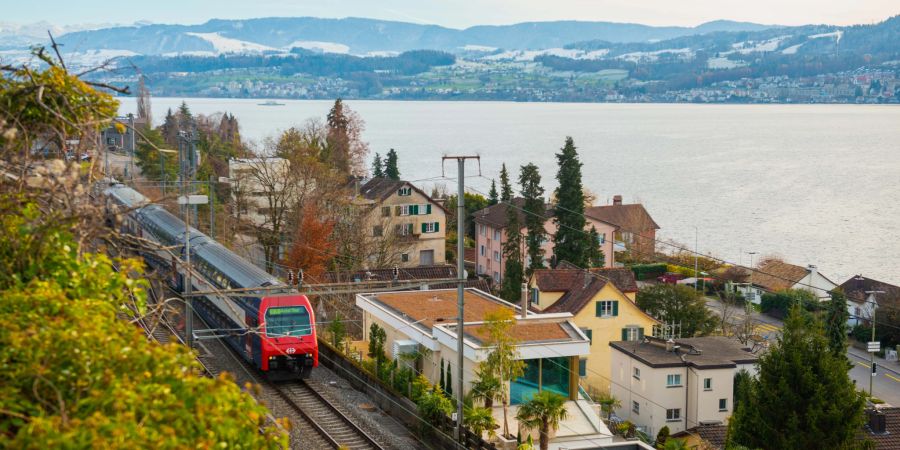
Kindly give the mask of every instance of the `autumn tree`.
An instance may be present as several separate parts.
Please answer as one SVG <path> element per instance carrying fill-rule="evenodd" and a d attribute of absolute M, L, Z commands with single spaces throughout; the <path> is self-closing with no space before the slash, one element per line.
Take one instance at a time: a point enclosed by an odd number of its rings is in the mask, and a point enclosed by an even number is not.
<path fill-rule="evenodd" d="M 319 209 L 315 202 L 310 202 L 303 210 L 301 214 L 302 218 L 294 236 L 290 249 L 284 264 L 293 269 L 301 269 L 314 280 L 322 277 L 335 253 L 335 247 L 330 240 L 333 228 L 333 222 L 320 216 Z"/>
<path fill-rule="evenodd" d="M 366 125 L 359 115 L 343 103 L 342 99 L 338 98 L 329 112 L 326 121 L 327 126 L 325 159 L 340 172 L 348 175 L 363 176 L 365 172 L 365 159 L 368 152 L 368 144 L 362 140 L 362 134 Z"/>
<path fill-rule="evenodd" d="M 542 245 L 546 237 L 545 224 L 545 205 L 543 196 L 544 190 L 540 184 L 541 178 L 537 166 L 529 164 L 522 166 L 519 181 L 524 202 L 522 207 L 524 215 L 524 225 L 527 231 L 525 242 L 527 259 L 526 275 L 530 276 L 533 271 L 544 267 L 544 251 Z"/>

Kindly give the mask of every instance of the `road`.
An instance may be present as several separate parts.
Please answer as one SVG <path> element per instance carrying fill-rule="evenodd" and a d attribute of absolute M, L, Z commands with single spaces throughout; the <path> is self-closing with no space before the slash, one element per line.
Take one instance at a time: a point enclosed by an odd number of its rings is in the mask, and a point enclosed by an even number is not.
<path fill-rule="evenodd" d="M 900 364 L 896 362 L 889 362 L 876 356 L 877 372 L 873 380 L 873 395 L 895 406 L 900 406 Z M 863 350 L 850 347 L 848 351 L 848 358 L 853 365 L 849 374 L 852 380 L 861 388 L 868 391 L 871 374 L 870 355 Z M 778 338 L 783 322 L 769 316 L 755 312 L 751 312 L 752 317 L 758 324 L 756 328 L 757 333 L 773 343 Z M 729 310 L 723 307 L 722 303 L 716 299 L 706 297 L 707 307 L 721 316 L 724 308 L 734 320 L 741 320 L 747 315 L 742 308 L 733 308 Z"/>

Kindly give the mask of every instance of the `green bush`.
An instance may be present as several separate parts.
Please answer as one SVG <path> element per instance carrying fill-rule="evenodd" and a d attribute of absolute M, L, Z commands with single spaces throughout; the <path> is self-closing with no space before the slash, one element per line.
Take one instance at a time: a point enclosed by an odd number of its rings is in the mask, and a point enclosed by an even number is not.
<path fill-rule="evenodd" d="M 652 263 L 650 264 L 640 264 L 632 265 L 631 268 L 638 280 L 642 280 L 653 279 L 666 273 L 667 268 L 667 264 L 663 263 Z"/>

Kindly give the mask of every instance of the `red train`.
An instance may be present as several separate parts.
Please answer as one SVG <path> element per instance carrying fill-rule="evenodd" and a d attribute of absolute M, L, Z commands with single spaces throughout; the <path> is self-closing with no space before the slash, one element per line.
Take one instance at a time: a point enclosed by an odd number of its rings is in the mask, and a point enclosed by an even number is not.
<path fill-rule="evenodd" d="M 289 379 L 308 376 L 312 368 L 318 367 L 318 348 L 313 308 L 306 296 L 291 293 L 290 287 L 194 228 L 189 228 L 189 235 L 192 266 L 202 277 L 192 277 L 192 289 L 196 292 L 211 292 L 217 290 L 243 289 L 242 294 L 207 295 L 195 298 L 194 307 L 197 313 L 241 356 L 272 379 Z M 152 204 L 141 194 L 122 184 L 113 184 L 105 191 L 108 211 L 121 231 L 154 241 L 169 249 L 146 252 L 144 256 L 148 264 L 174 273 L 169 279 L 171 286 L 180 292 L 185 280 L 179 264 L 169 251 L 183 258 L 185 223 L 158 205 Z"/>

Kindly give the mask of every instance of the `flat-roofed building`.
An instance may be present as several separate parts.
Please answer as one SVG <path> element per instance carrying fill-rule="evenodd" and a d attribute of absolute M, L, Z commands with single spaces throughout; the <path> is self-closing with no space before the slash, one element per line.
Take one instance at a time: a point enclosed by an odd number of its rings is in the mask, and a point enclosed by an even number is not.
<path fill-rule="evenodd" d="M 663 426 L 668 426 L 672 434 L 700 425 L 724 424 L 733 412 L 733 386 L 735 373 L 744 369 L 754 376 L 758 357 L 738 341 L 724 337 L 703 337 L 669 340 L 647 337 L 639 341 L 620 341 L 608 343 L 612 348 L 612 395 L 621 401 L 621 407 L 615 412 L 619 417 L 631 421 L 647 434 L 655 436 Z"/>
<path fill-rule="evenodd" d="M 595 409 L 579 391 L 578 359 L 590 352 L 588 338 L 571 322 L 572 314 L 544 314 L 530 313 L 523 319 L 519 307 L 482 291 L 472 288 L 464 290 L 463 373 L 464 396 L 470 390 L 478 365 L 485 360 L 492 349 L 485 327 L 484 316 L 498 310 L 508 310 L 518 315 L 510 333 L 517 341 L 518 358 L 526 363 L 524 375 L 510 383 L 510 428 L 516 431 L 517 425 L 514 419 L 518 406 L 542 390 L 552 391 L 567 398 L 568 419 L 562 422 L 553 442 L 565 442 L 569 448 L 579 448 L 587 438 L 591 442 L 611 442 L 612 436 Z M 422 354 L 415 368 L 435 385 L 440 383 L 441 367 L 453 372 L 454 384 L 458 379 L 457 350 L 458 346 L 457 293 L 455 289 L 393 292 L 357 295 L 356 305 L 364 311 L 364 328 L 367 341 L 370 325 L 375 322 L 386 331 L 385 350 L 391 358 L 399 358 L 403 353 L 418 352 Z M 502 420 L 502 406 L 495 405 L 494 414 L 498 421 Z M 453 384 L 454 395 L 460 394 Z"/>

